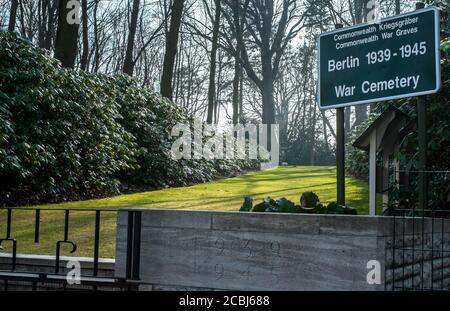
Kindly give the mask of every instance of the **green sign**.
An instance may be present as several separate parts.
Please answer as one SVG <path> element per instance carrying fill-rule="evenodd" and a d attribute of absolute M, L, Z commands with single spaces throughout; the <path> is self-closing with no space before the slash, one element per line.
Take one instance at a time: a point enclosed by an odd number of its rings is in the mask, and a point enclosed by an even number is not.
<path fill-rule="evenodd" d="M 384 19 L 379 22 L 359 25 L 321 34 L 318 40 L 318 55 L 319 77 L 318 89 L 319 105 L 321 109 L 334 108 L 413 96 L 429 94 L 437 92 L 440 87 L 439 22 L 439 11 L 433 7 Z"/>

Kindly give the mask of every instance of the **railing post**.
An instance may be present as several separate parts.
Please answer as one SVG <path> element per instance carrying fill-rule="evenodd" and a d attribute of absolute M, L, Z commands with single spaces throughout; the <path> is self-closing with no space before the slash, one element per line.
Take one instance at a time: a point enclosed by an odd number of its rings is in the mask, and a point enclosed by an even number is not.
<path fill-rule="evenodd" d="M 126 272 L 126 278 L 130 280 L 139 280 L 140 268 L 140 258 L 141 236 L 141 218 L 142 212 L 138 211 L 128 211 L 127 243 Z"/>
<path fill-rule="evenodd" d="M 36 209 L 35 220 L 35 236 L 34 241 L 35 243 L 39 243 L 39 239 L 40 225 L 40 209 Z"/>
<path fill-rule="evenodd" d="M 6 239 L 10 239 L 11 237 L 11 225 L 12 215 L 12 211 L 13 210 L 9 209 L 7 211 L 7 228 Z"/>
<path fill-rule="evenodd" d="M 17 247 L 17 240 L 13 238 L 11 238 L 11 231 L 12 213 L 12 209 L 8 207 L 7 212 L 7 221 L 6 238 L 2 239 L 0 239 L 0 248 L 3 241 L 10 241 L 12 244 L 12 264 L 11 271 L 14 271 L 16 268 Z"/>
<path fill-rule="evenodd" d="M 95 223 L 95 228 L 94 247 L 94 268 L 93 275 L 96 276 L 98 275 L 99 257 L 99 250 L 100 230 L 100 210 L 96 210 Z"/>

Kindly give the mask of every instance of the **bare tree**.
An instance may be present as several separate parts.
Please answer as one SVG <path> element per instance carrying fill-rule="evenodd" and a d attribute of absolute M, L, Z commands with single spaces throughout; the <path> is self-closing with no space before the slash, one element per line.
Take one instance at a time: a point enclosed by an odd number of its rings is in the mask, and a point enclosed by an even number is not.
<path fill-rule="evenodd" d="M 11 32 L 15 30 L 16 20 L 17 16 L 17 12 L 19 5 L 19 0 L 12 0 L 11 3 L 10 13 L 9 22 L 8 31 L 12 31 Z"/>
<path fill-rule="evenodd" d="M 242 82 L 243 78 L 241 59 L 242 40 L 237 40 L 236 46 L 234 50 L 234 57 L 235 61 L 234 66 L 233 89 L 232 96 L 233 116 L 232 119 L 234 124 L 236 124 L 243 121 L 242 96 L 241 97 L 243 86 Z M 240 12 L 240 7 L 238 4 L 233 11 L 232 30 L 236 38 L 238 37 L 242 38 L 243 34 L 242 23 L 243 17 Z"/>
<path fill-rule="evenodd" d="M 400 0 L 395 0 L 395 14 L 397 15 L 401 13 L 401 11 Z"/>
<path fill-rule="evenodd" d="M 77 13 L 75 12 L 76 8 L 68 6 L 70 0 L 59 0 L 58 19 L 58 24 L 55 47 L 55 57 L 61 61 L 63 67 L 70 68 L 74 68 L 77 54 L 77 49 L 78 35 L 79 25 L 77 22 L 69 23 L 70 14 Z"/>
<path fill-rule="evenodd" d="M 123 69 L 123 72 L 131 76 L 133 75 L 134 67 L 133 54 L 134 44 L 136 32 L 139 13 L 140 0 L 133 0 L 133 7 L 131 13 L 131 22 L 129 28 L 128 40 L 126 52 Z"/>
<path fill-rule="evenodd" d="M 215 86 L 216 66 L 216 58 L 218 46 L 218 41 L 220 22 L 221 0 L 215 0 L 215 11 L 213 32 L 212 41 L 212 45 L 210 63 L 209 87 L 208 90 L 208 98 L 207 123 L 211 124 L 213 121 L 213 113 L 215 109 L 216 85 Z"/>
<path fill-rule="evenodd" d="M 47 15 L 47 26 L 44 43 L 44 48 L 48 50 L 50 50 L 55 39 L 55 34 L 56 14 L 58 2 L 58 0 L 47 0 L 49 1 L 45 1 L 46 5 Z"/>
<path fill-rule="evenodd" d="M 97 73 L 99 69 L 100 56 L 99 49 L 99 37 L 98 16 L 98 8 L 99 0 L 95 0 L 93 12 L 94 26 L 94 59 L 93 66 L 94 66 L 93 70 L 96 74 Z"/>
<path fill-rule="evenodd" d="M 88 61 L 89 53 L 89 43 L 88 22 L 88 0 L 82 0 L 82 37 L 83 49 L 80 66 L 81 70 L 86 70 Z"/>
<path fill-rule="evenodd" d="M 281 59 L 286 48 L 289 43 L 305 25 L 304 22 L 307 16 L 307 11 L 299 15 L 299 11 L 295 0 L 269 0 L 265 1 L 251 0 L 245 0 L 245 2 L 235 1 L 228 1 L 228 4 L 231 8 L 233 12 L 233 19 L 241 15 L 246 17 L 242 20 L 245 24 L 245 29 L 248 33 L 250 37 L 247 41 L 238 31 L 236 38 L 240 47 L 241 62 L 249 78 L 253 81 L 260 91 L 262 96 L 262 122 L 266 124 L 275 124 L 274 83 L 277 76 Z M 260 61 L 257 69 L 249 56 L 251 50 L 256 48 L 259 54 Z M 270 126 L 267 134 L 269 150 L 271 145 L 270 140 Z"/>

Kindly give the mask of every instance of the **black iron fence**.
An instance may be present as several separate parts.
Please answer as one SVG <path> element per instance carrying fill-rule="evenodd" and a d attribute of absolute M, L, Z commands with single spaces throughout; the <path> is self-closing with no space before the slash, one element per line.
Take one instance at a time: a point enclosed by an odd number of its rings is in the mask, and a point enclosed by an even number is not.
<path fill-rule="evenodd" d="M 85 247 L 81 254 L 92 258 L 93 262 L 91 270 L 82 269 L 80 281 L 83 288 L 89 287 L 95 290 L 106 287 L 111 288 L 131 290 L 137 288 L 139 277 L 140 227 L 140 213 L 130 211 L 129 229 L 127 240 L 129 247 L 129 253 L 127 257 L 127 279 L 116 279 L 112 276 L 99 276 L 99 262 L 102 249 L 107 249 L 109 257 L 114 257 L 115 234 L 117 211 L 108 209 L 51 209 L 41 208 L 37 209 L 25 208 L 1 208 L 0 213 L 0 230 L 0 252 L 10 254 L 10 264 L 8 270 L 0 270 L 0 278 L 3 282 L 3 289 L 8 290 L 9 281 L 27 282 L 31 283 L 32 289 L 36 289 L 38 284 L 55 283 L 61 285 L 61 289 L 70 289 L 75 287 L 68 283 L 66 267 L 61 267 L 62 250 L 69 248 L 70 256 L 76 256 L 79 249 L 79 242 L 93 241 L 93 249 Z M 34 244 L 41 244 L 43 235 L 43 226 L 46 234 L 44 235 L 46 245 L 53 244 L 55 248 L 53 252 L 47 247 L 42 253 L 46 255 L 54 254 L 54 271 L 23 271 L 17 267 L 17 257 L 19 250 L 30 253 L 28 249 L 30 243 L 24 241 L 29 238 L 31 233 Z M 42 219 L 45 213 L 53 215 L 58 214 L 62 217 L 52 217 L 46 222 Z M 58 227 L 61 220 L 63 224 L 62 237 L 58 239 Z M 106 235 L 100 233 L 105 226 L 104 219 L 107 226 Z M 27 247 L 20 249 L 22 241 Z M 35 223 L 30 227 L 30 218 Z M 87 215 L 81 218 L 80 214 Z M 15 216 L 17 216 L 17 222 L 15 222 Z M 73 224 L 73 230 L 69 230 Z M 25 217 L 28 222 L 24 221 Z"/>
<path fill-rule="evenodd" d="M 387 261 L 386 288 L 394 290 L 450 290 L 450 171 L 394 171 L 394 182 L 389 193 L 389 203 L 385 215 L 393 216 L 393 236 L 390 242 L 392 244 Z M 421 179 L 426 185 L 421 184 Z"/>

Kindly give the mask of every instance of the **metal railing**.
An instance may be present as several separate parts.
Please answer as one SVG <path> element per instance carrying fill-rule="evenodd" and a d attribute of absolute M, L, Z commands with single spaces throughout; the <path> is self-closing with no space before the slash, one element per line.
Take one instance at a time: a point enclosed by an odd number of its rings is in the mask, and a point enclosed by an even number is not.
<path fill-rule="evenodd" d="M 10 242 L 12 246 L 10 251 L 11 257 L 10 270 L 0 270 L 0 278 L 4 283 L 4 290 L 8 290 L 8 282 L 12 280 L 28 282 L 32 283 L 32 289 L 36 289 L 37 283 L 58 283 L 63 285 L 63 289 L 67 289 L 67 281 L 64 274 L 61 271 L 61 249 L 62 245 L 66 245 L 70 246 L 70 254 L 75 254 L 79 248 L 76 240 L 70 238 L 69 231 L 72 219 L 71 217 L 75 212 L 86 213 L 91 213 L 94 218 L 93 231 L 93 236 L 88 237 L 93 239 L 93 251 L 92 256 L 93 262 L 92 273 L 88 275 L 84 274 L 81 275 L 82 285 L 91 286 L 95 291 L 100 286 L 113 287 L 123 289 L 136 289 L 138 285 L 139 275 L 140 231 L 140 212 L 129 211 L 129 229 L 127 240 L 129 251 L 127 255 L 127 279 L 117 279 L 99 276 L 99 266 L 100 252 L 102 243 L 101 238 L 101 230 L 102 218 L 106 213 L 113 214 L 117 218 L 117 210 L 109 209 L 80 209 L 76 208 L 70 209 L 46 208 L 1 208 L 0 212 L 6 211 L 6 234 L 4 238 L 0 238 L 0 247 L 6 242 Z M 41 232 L 42 212 L 50 212 L 63 213 L 64 221 L 63 238 L 58 240 L 55 236 L 55 261 L 54 272 L 50 273 L 38 271 L 38 273 L 30 273 L 27 271 L 19 271 L 17 268 L 17 253 L 20 240 L 12 234 L 13 222 L 13 214 L 20 211 L 34 213 L 34 243 L 39 244 L 41 239 Z M 57 234 L 52 232 L 52 237 Z"/>
<path fill-rule="evenodd" d="M 386 289 L 397 290 L 450 290 L 450 206 L 448 188 L 450 177 L 450 171 L 396 171 L 397 183 L 394 195 L 389 202 L 390 214 L 393 218 L 393 234 L 387 262 Z M 424 190 L 420 188 L 419 181 L 421 177 L 427 183 Z M 421 196 L 426 200 L 423 204 L 420 200 Z M 418 192 L 426 190 L 425 195 Z"/>

